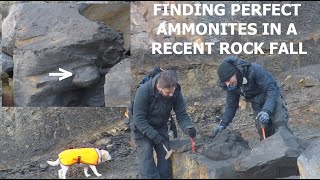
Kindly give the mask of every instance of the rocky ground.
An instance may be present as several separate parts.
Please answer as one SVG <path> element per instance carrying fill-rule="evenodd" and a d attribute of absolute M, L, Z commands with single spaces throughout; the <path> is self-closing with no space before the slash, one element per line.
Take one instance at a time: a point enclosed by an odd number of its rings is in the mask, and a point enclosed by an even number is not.
<path fill-rule="evenodd" d="M 130 133 L 127 131 L 122 131 L 116 135 L 109 135 L 101 141 L 101 139 L 93 143 L 96 145 L 103 141 L 105 142 L 108 141 L 106 146 L 109 152 L 112 157 L 112 160 L 99 165 L 97 167 L 98 172 L 103 175 L 100 177 L 96 177 L 89 169 L 89 173 L 92 176 L 86 179 L 136 179 L 138 171 L 137 168 L 137 160 L 136 151 L 130 144 Z M 50 159 L 55 159 L 60 151 L 61 150 L 57 150 L 41 158 L 37 161 L 23 167 L 17 167 L 13 169 L 3 171 L 2 172 L 0 168 L 0 177 L 6 179 L 53 179 L 58 178 L 58 171 L 61 167 L 51 167 L 47 165 L 46 161 Z M 76 165 L 69 169 L 67 176 L 68 179 L 73 179 L 86 178 L 83 172 L 83 167 L 80 165 Z"/>

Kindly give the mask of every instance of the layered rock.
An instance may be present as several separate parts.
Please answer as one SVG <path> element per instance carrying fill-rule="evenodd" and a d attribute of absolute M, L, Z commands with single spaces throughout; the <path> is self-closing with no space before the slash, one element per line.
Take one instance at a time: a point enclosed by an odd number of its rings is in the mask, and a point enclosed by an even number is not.
<path fill-rule="evenodd" d="M 304 150 L 304 148 L 297 139 L 291 132 L 284 128 L 280 127 L 278 131 L 273 135 L 261 142 L 256 148 L 252 149 L 251 153 L 247 156 L 243 158 L 237 160 L 234 168 L 241 178 L 281 178 L 291 176 L 299 175 L 297 164 L 297 159 Z"/>
<path fill-rule="evenodd" d="M 124 48 L 128 51 L 130 50 L 130 3 L 126 2 L 111 2 L 113 3 L 99 4 L 91 4 L 82 10 L 82 14 L 90 19 L 94 21 L 100 21 L 113 28 L 114 29 L 123 33 L 124 44 Z"/>
<path fill-rule="evenodd" d="M 40 3 L 36 4 L 26 3 L 21 4 L 14 4 L 11 8 L 9 14 L 3 22 L 3 45 L 6 52 L 13 54 L 14 68 L 14 83 L 15 105 L 18 106 L 85 106 L 89 104 L 104 105 L 104 100 L 102 95 L 99 102 L 90 102 L 91 97 L 86 97 L 88 89 L 104 80 L 105 70 L 111 67 L 122 60 L 124 54 L 123 39 L 120 33 L 101 23 L 91 21 L 79 13 L 80 4 L 48 4 Z M 57 77 L 49 77 L 48 74 L 58 72 L 58 67 L 74 73 L 72 77 L 59 82 Z M 100 95 L 104 94 L 102 89 Z"/>
<path fill-rule="evenodd" d="M 318 139 L 311 143 L 302 154 L 298 157 L 297 161 L 298 169 L 299 167 L 300 178 L 303 179 L 319 179 L 320 177 L 320 151 L 319 153 L 320 147 L 320 140 Z"/>

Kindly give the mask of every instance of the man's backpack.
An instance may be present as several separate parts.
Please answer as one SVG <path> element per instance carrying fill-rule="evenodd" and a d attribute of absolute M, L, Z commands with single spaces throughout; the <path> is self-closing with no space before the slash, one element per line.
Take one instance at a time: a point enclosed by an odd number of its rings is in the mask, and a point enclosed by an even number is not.
<path fill-rule="evenodd" d="M 158 74 L 162 72 L 162 69 L 158 67 L 154 67 L 150 73 L 143 78 L 141 82 L 140 82 L 136 88 L 137 89 L 143 84 L 147 82 Z M 134 100 L 134 96 L 131 101 L 131 103 L 128 111 L 129 124 L 130 130 L 133 131 L 135 130 L 135 126 L 133 120 L 133 112 Z M 170 129 L 171 131 L 172 129 L 174 138 L 177 138 L 177 131 L 175 123 L 173 118 L 171 114 L 170 116 Z M 149 109 L 153 109 L 154 105 L 155 105 L 155 101 L 154 101 L 150 103 Z"/>

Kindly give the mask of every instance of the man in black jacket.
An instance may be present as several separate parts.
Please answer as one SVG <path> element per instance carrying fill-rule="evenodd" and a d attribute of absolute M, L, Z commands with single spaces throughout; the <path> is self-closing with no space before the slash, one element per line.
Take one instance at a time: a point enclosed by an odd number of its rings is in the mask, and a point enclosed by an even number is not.
<path fill-rule="evenodd" d="M 274 134 L 280 126 L 287 128 L 289 130 L 287 123 L 289 118 L 285 103 L 281 95 L 280 90 L 275 79 L 271 76 L 272 75 L 259 65 L 255 63 L 250 63 L 232 56 L 229 56 L 220 64 L 217 71 L 220 81 L 220 85 L 227 93 L 226 107 L 219 126 L 212 132 L 214 136 L 223 129 L 227 127 L 230 122 L 232 121 L 239 106 L 239 100 L 240 96 L 244 98 L 244 100 L 252 103 L 252 107 L 254 112 L 256 121 L 255 123 L 261 140 L 264 138 L 261 130 L 262 125 L 264 127 L 266 138 Z"/>
<path fill-rule="evenodd" d="M 168 122 L 172 108 L 175 112 L 177 121 L 182 130 L 192 138 L 196 137 L 196 130 L 186 112 L 184 100 L 181 92 L 181 88 L 174 73 L 170 71 L 165 70 L 158 74 L 140 86 L 137 90 L 134 101 L 133 110 L 133 117 L 134 127 L 133 132 L 136 144 L 137 144 L 140 178 L 144 179 L 148 178 L 152 179 L 157 178 L 166 179 L 171 178 L 170 159 L 165 160 L 166 152 L 163 146 L 164 144 L 170 151 L 169 143 L 168 126 Z M 153 157 L 153 148 L 155 149 L 157 156 L 157 167 L 155 164 Z"/>

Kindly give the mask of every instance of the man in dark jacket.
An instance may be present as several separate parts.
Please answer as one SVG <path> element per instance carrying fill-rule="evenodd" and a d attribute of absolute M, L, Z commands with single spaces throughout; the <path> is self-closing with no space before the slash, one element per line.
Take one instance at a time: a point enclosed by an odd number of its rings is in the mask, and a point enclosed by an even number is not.
<path fill-rule="evenodd" d="M 182 130 L 192 138 L 196 137 L 196 130 L 192 124 L 190 119 L 186 112 L 184 100 L 181 92 L 181 88 L 178 83 L 175 75 L 173 72 L 164 70 L 164 71 L 158 74 L 140 86 L 137 90 L 134 101 L 133 109 L 134 135 L 135 141 L 137 145 L 140 176 L 142 179 L 149 178 L 153 179 L 156 178 L 166 179 L 171 178 L 170 159 L 165 160 L 166 152 L 163 146 L 164 144 L 170 151 L 169 143 L 168 126 L 168 122 L 172 108 L 175 112 L 177 121 Z M 153 158 L 153 148 L 155 149 L 157 156 L 157 167 Z"/>
<path fill-rule="evenodd" d="M 227 127 L 234 117 L 239 105 L 239 101 L 240 95 L 246 101 L 251 102 L 256 121 L 255 123 L 261 140 L 264 138 L 261 130 L 262 125 L 264 127 L 266 138 L 274 134 L 280 126 L 284 127 L 288 129 L 287 123 L 289 118 L 285 103 L 280 93 L 280 90 L 275 79 L 271 76 L 272 75 L 259 65 L 255 63 L 250 63 L 232 56 L 229 56 L 220 64 L 217 71 L 222 88 L 227 91 L 226 107 L 219 126 L 212 132 L 214 136 L 223 129 Z"/>

